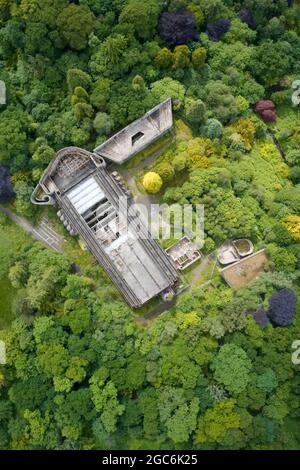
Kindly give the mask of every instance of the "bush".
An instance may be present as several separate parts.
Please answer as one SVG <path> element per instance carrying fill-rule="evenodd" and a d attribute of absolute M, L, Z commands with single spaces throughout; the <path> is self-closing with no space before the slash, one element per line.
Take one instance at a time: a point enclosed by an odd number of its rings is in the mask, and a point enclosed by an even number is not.
<path fill-rule="evenodd" d="M 193 100 L 189 98 L 185 100 L 185 113 L 187 121 L 192 124 L 199 124 L 203 123 L 206 108 L 205 105 L 202 100 L 198 99 L 199 100 Z"/>
<path fill-rule="evenodd" d="M 242 96 L 238 96 L 236 100 L 238 108 L 241 114 L 242 114 L 246 113 L 249 109 L 249 102 Z"/>
<path fill-rule="evenodd" d="M 149 0 L 142 2 L 139 0 L 129 0 L 123 9 L 120 15 L 119 20 L 119 24 L 127 24 L 131 25 L 134 29 L 136 36 L 142 39 L 147 40 L 151 39 L 155 32 L 160 11 L 160 3 L 155 0 Z"/>
<path fill-rule="evenodd" d="M 196 25 L 194 13 L 185 11 L 186 12 L 176 12 L 172 13 L 168 12 L 165 12 L 160 16 L 158 29 L 161 37 L 168 45 L 172 46 L 185 44 L 190 41 L 198 39 L 198 34 L 196 30 Z"/>
<path fill-rule="evenodd" d="M 176 172 L 177 171 L 181 171 L 184 169 L 185 169 L 187 162 L 187 154 L 186 152 L 182 152 L 180 153 L 174 157 L 173 162 L 173 166 Z"/>
<path fill-rule="evenodd" d="M 223 126 L 219 120 L 211 118 L 213 119 L 208 119 L 206 123 L 203 127 L 203 134 L 211 139 L 221 138 L 223 134 Z"/>
<path fill-rule="evenodd" d="M 13 187 L 10 180 L 10 176 L 8 167 L 3 165 L 0 165 L 0 202 L 5 202 L 9 200 L 14 194 Z"/>
<path fill-rule="evenodd" d="M 294 240 L 299 241 L 300 241 L 300 216 L 296 215 L 290 215 L 286 217 L 285 217 L 282 222 Z"/>
<path fill-rule="evenodd" d="M 180 45 L 175 47 L 173 55 L 173 61 L 174 59 L 173 67 L 176 69 L 184 69 L 189 67 L 190 65 L 190 52 L 189 48 L 185 45 Z"/>
<path fill-rule="evenodd" d="M 295 271 L 297 259 L 293 253 L 289 251 L 285 248 L 274 245 L 269 245 L 268 250 L 271 256 L 271 259 L 274 264 L 276 271 L 281 272 L 293 273 Z"/>
<path fill-rule="evenodd" d="M 260 114 L 260 115 L 265 122 L 275 122 L 276 120 L 276 108 L 274 103 L 270 100 L 259 100 L 255 105 L 255 111 Z"/>
<path fill-rule="evenodd" d="M 215 41 L 219 41 L 222 35 L 227 32 L 229 31 L 231 23 L 230 20 L 226 19 L 221 19 L 216 22 L 217 23 L 209 24 L 207 26 L 207 34 L 210 40 Z"/>
<path fill-rule="evenodd" d="M 207 54 L 207 52 L 205 48 L 203 47 L 199 47 L 192 52 L 192 63 L 195 69 L 200 69 L 204 66 Z"/>
<path fill-rule="evenodd" d="M 252 120 L 248 118 L 242 118 L 232 124 L 231 127 L 232 128 L 239 134 L 240 134 L 243 140 L 246 151 L 250 151 L 252 147 L 254 142 L 254 138 L 256 133 L 256 129 L 254 124 Z"/>
<path fill-rule="evenodd" d="M 91 84 L 91 77 L 85 72 L 79 69 L 69 69 L 67 73 L 67 82 L 69 89 L 69 90 L 72 94 L 74 90 L 77 87 L 81 87 L 85 89 L 86 90 L 88 90 Z"/>
<path fill-rule="evenodd" d="M 173 166 L 169 163 L 167 162 L 163 162 L 159 164 L 158 164 L 155 169 L 156 171 L 162 179 L 164 181 L 169 181 L 174 177 L 175 173 Z"/>
<path fill-rule="evenodd" d="M 150 172 L 146 173 L 143 179 L 143 185 L 146 191 L 153 194 L 159 192 L 162 186 L 163 182 L 161 178 L 157 173 L 153 172 Z"/>
<path fill-rule="evenodd" d="M 268 313 L 268 315 L 274 324 L 280 326 L 287 326 L 291 324 L 294 315 L 296 311 L 297 298 L 293 290 L 285 288 L 278 291 L 269 299 L 269 303 L 270 307 Z"/>
<path fill-rule="evenodd" d="M 71 105 L 74 106 L 78 103 L 88 103 L 89 101 L 89 96 L 85 89 L 82 87 L 78 86 L 74 88 L 74 93 L 71 97 Z"/>
<path fill-rule="evenodd" d="M 286 153 L 286 159 L 289 164 L 294 165 L 299 165 L 300 163 L 300 150 L 298 149 L 294 149 L 289 151 Z"/>
<path fill-rule="evenodd" d="M 300 183 L 300 168 L 299 166 L 295 166 L 290 169 L 290 178 L 293 182 L 295 184 Z"/>
<path fill-rule="evenodd" d="M 93 122 L 93 126 L 99 135 L 105 135 L 109 134 L 113 127 L 113 122 L 111 118 L 107 113 L 99 112 L 96 116 Z"/>
<path fill-rule="evenodd" d="M 174 61 L 174 57 L 171 51 L 167 48 L 162 48 L 158 53 L 155 58 L 155 63 L 159 68 L 163 69 L 167 69 L 171 67 L 172 67 Z"/>
<path fill-rule="evenodd" d="M 253 15 L 250 9 L 246 8 L 244 8 L 240 10 L 239 15 L 240 19 L 245 23 L 252 29 L 256 29 L 257 25 L 255 19 L 254 21 Z"/>
<path fill-rule="evenodd" d="M 57 25 L 62 35 L 66 40 L 72 49 L 78 50 L 82 50 L 86 47 L 88 42 L 88 38 L 94 27 L 95 18 L 89 8 L 83 5 L 71 4 L 64 8 L 58 16 L 57 21 Z"/>
<path fill-rule="evenodd" d="M 154 97 L 159 103 L 166 99 L 170 97 L 172 98 L 173 106 L 175 110 L 180 108 L 182 103 L 184 100 L 185 92 L 185 88 L 180 82 L 173 79 L 169 77 L 164 78 L 154 82 L 151 86 L 151 90 Z"/>

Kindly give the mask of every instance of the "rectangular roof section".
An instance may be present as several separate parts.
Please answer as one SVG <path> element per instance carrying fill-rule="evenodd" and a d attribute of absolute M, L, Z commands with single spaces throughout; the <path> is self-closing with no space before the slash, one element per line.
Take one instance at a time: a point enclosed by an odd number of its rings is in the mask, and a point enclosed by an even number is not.
<path fill-rule="evenodd" d="M 81 215 L 105 198 L 105 195 L 93 177 L 88 178 L 88 179 L 81 183 L 72 190 L 68 192 L 67 196 L 70 201 L 76 209 L 80 215 Z"/>
<path fill-rule="evenodd" d="M 58 216 L 70 233 L 79 235 L 95 258 L 103 267 L 122 293 L 127 302 L 133 307 L 138 307 L 147 302 L 156 295 L 171 292 L 178 279 L 178 275 L 175 266 L 161 247 L 152 239 L 147 226 L 136 208 L 132 207 L 134 203 L 131 198 L 127 199 L 128 207 L 124 208 L 120 201 L 121 197 L 127 197 L 124 187 L 107 170 L 105 161 L 100 155 L 75 147 L 69 147 L 59 151 L 43 175 L 39 183 L 41 190 L 45 193 L 42 198 L 38 197 L 35 190 L 31 200 L 36 204 L 55 204 L 59 207 Z"/>
<path fill-rule="evenodd" d="M 107 141 L 95 148 L 94 152 L 100 155 L 106 159 L 118 164 L 122 164 L 140 151 L 163 135 L 172 128 L 173 124 L 172 111 L 172 102 L 170 97 L 149 111 L 142 117 L 133 122 L 107 140 Z"/>

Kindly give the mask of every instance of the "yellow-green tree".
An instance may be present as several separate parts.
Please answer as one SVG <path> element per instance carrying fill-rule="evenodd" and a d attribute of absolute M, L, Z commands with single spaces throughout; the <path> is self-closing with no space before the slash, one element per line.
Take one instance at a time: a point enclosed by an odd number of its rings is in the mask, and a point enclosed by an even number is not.
<path fill-rule="evenodd" d="M 283 223 L 291 235 L 295 240 L 300 241 L 300 216 L 296 215 L 289 215 L 283 219 Z"/>
<path fill-rule="evenodd" d="M 173 65 L 174 59 L 173 53 L 167 48 L 166 47 L 161 49 L 160 49 L 155 58 L 155 64 L 159 67 L 163 69 L 167 69 L 171 67 Z"/>
<path fill-rule="evenodd" d="M 231 399 L 227 399 L 219 402 L 212 408 L 208 409 L 204 415 L 199 418 L 198 424 L 198 428 L 195 435 L 195 444 L 214 443 L 221 443 L 225 437 L 228 430 L 233 429 L 238 429 L 240 426 L 240 416 L 235 410 L 235 400 Z"/>
<path fill-rule="evenodd" d="M 161 178 L 157 173 L 153 172 L 149 172 L 147 173 L 146 173 L 143 179 L 143 185 L 146 191 L 150 193 L 155 193 L 159 192 L 162 186 L 163 182 Z"/>
<path fill-rule="evenodd" d="M 199 69 L 203 67 L 205 63 L 207 52 L 205 48 L 204 47 L 200 47 L 196 49 L 195 49 L 192 54 L 192 63 L 194 67 L 194 68 Z"/>

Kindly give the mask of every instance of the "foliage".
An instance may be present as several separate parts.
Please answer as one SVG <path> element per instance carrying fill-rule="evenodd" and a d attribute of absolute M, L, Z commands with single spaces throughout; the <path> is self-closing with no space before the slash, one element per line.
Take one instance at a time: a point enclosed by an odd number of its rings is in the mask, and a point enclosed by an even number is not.
<path fill-rule="evenodd" d="M 126 23 L 132 25 L 137 36 L 142 39 L 150 39 L 154 34 L 157 23 L 160 10 L 160 3 L 154 0 L 150 0 L 144 3 L 137 0 L 130 0 L 124 7 L 121 12 L 119 19 L 120 24 Z"/>
<path fill-rule="evenodd" d="M 192 63 L 195 69 L 200 69 L 204 66 L 206 58 L 207 52 L 205 48 L 203 47 L 197 47 L 192 53 Z"/>
<path fill-rule="evenodd" d="M 204 121 L 205 111 L 205 106 L 202 100 L 196 100 L 186 99 L 185 104 L 185 112 L 187 121 L 192 124 L 200 124 Z"/>
<path fill-rule="evenodd" d="M 276 111 L 275 104 L 270 100 L 261 100 L 256 103 L 255 107 L 255 111 L 260 114 L 264 121 L 267 122 L 275 122 L 276 120 Z"/>
<path fill-rule="evenodd" d="M 113 122 L 109 115 L 107 113 L 99 112 L 98 112 L 93 122 L 93 126 L 99 135 L 108 135 L 111 130 L 112 130 L 113 126 Z"/>
<path fill-rule="evenodd" d="M 222 383 L 229 392 L 235 395 L 242 393 L 245 389 L 250 380 L 250 372 L 252 368 L 252 364 L 245 351 L 239 347 L 233 344 L 227 344 L 222 347 L 212 363 L 212 368 L 214 372 L 214 377 L 218 382 Z"/>
<path fill-rule="evenodd" d="M 220 401 L 212 408 L 207 411 L 204 416 L 199 419 L 199 423 L 195 438 L 196 444 L 211 443 L 222 443 L 227 431 L 231 429 L 238 429 L 240 426 L 240 415 L 234 410 L 235 406 L 235 401 L 232 399 Z"/>
<path fill-rule="evenodd" d="M 211 139 L 221 138 L 223 134 L 223 127 L 221 123 L 217 119 L 211 118 L 212 119 L 208 119 L 202 129 L 203 134 Z"/>
<path fill-rule="evenodd" d="M 146 191 L 150 193 L 155 193 L 159 192 L 163 183 L 162 179 L 161 179 L 160 175 L 154 172 L 149 172 L 147 173 L 146 173 L 143 179 L 143 185 Z"/>
<path fill-rule="evenodd" d="M 169 46 L 174 46 L 180 44 L 184 44 L 191 40 L 198 40 L 198 34 L 196 28 L 195 17 L 193 13 L 189 11 L 182 11 L 173 13 L 167 12 L 163 12 L 160 17 L 159 21 L 158 30 L 161 37 Z"/>
<path fill-rule="evenodd" d="M 0 202 L 7 202 L 14 194 L 13 188 L 10 180 L 10 176 L 8 167 L 3 165 L 0 165 Z"/>
<path fill-rule="evenodd" d="M 61 11 L 57 19 L 57 24 L 61 31 L 63 36 L 67 41 L 71 48 L 78 50 L 82 50 L 86 47 L 89 34 L 92 32 L 94 25 L 94 17 L 90 10 L 85 6 L 71 4 Z"/>
<path fill-rule="evenodd" d="M 215 118 L 219 120 L 223 124 L 227 123 L 234 120 L 238 114 L 238 110 L 236 101 L 229 87 L 220 81 L 210 81 L 205 88 L 203 98 L 205 95 L 205 102 L 209 110 L 208 117 Z"/>
<path fill-rule="evenodd" d="M 291 234 L 292 238 L 299 242 L 300 238 L 300 217 L 296 215 L 290 215 L 286 217 L 285 217 L 282 222 L 287 229 L 290 234 Z"/>
<path fill-rule="evenodd" d="M 295 313 L 297 299 L 295 293 L 291 289 L 285 288 L 276 292 L 269 300 L 269 304 L 270 306 L 268 314 L 271 320 L 277 325 L 282 326 L 286 326 L 290 324 Z"/>
<path fill-rule="evenodd" d="M 160 102 L 170 97 L 172 98 L 173 104 L 174 109 L 179 109 L 183 103 L 185 92 L 185 87 L 179 82 L 169 77 L 166 77 L 162 79 L 155 82 L 151 85 L 151 90 L 154 97 L 156 101 Z"/>
<path fill-rule="evenodd" d="M 256 135 L 256 129 L 254 124 L 252 120 L 248 118 L 240 118 L 239 120 L 233 123 L 230 127 L 236 131 L 242 138 L 244 144 L 245 150 L 249 151 L 250 150 L 251 150 L 254 143 L 255 133 Z"/>
<path fill-rule="evenodd" d="M 209 23 L 207 26 L 207 34 L 210 40 L 215 41 L 219 41 L 222 35 L 228 31 L 230 27 L 231 23 L 230 20 L 226 19 L 221 19 L 214 23 Z"/>

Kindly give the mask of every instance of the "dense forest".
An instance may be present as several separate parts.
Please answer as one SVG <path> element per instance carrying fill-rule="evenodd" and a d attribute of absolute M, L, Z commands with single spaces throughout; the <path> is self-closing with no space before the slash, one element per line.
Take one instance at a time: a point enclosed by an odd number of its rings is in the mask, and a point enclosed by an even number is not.
<path fill-rule="evenodd" d="M 5 343 L 6 364 L 0 365 L 0 449 L 300 449 L 300 366 L 292 362 L 293 342 L 300 339 L 300 311 L 297 299 L 300 293 L 300 114 L 296 101 L 300 92 L 300 1 L 286 0 L 0 0 L 0 79 L 6 86 L 6 104 L 0 104 L 0 205 L 35 223 L 45 214 L 30 203 L 30 195 L 50 161 L 61 147 L 76 145 L 90 150 L 164 99 L 172 97 L 176 138 L 149 167 L 135 171 L 134 164 L 143 157 L 137 155 L 127 169 L 136 179 L 138 187 L 154 194 L 160 202 L 205 204 L 205 236 L 204 255 L 212 253 L 227 239 L 249 237 L 257 250 L 266 247 L 269 259 L 264 272 L 255 280 L 239 290 L 228 287 L 216 269 L 209 286 L 201 288 L 201 279 L 179 296 L 172 308 L 146 323 L 139 320 L 139 314 L 128 307 L 100 266 L 65 231 L 66 248 L 62 254 L 46 249 L 0 212 L 0 339 Z M 55 211 L 46 214 L 55 221 Z"/>

